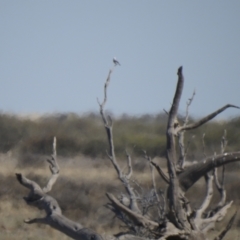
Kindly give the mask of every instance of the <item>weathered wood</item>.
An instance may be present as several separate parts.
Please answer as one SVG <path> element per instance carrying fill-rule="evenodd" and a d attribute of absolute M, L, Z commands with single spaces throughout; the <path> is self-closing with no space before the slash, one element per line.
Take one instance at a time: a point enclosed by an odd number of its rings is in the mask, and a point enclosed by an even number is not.
<path fill-rule="evenodd" d="M 223 142 L 221 154 L 208 157 L 197 163 L 190 166 L 185 166 L 187 148 L 184 144 L 184 133 L 189 130 L 194 129 L 206 123 L 225 110 L 230 107 L 240 108 L 232 104 L 228 104 L 194 123 L 189 124 L 188 121 L 189 114 L 188 109 L 193 99 L 195 91 L 187 103 L 186 116 L 182 126 L 178 120 L 178 111 L 184 84 L 184 78 L 181 67 L 177 71 L 178 78 L 177 85 L 172 105 L 168 113 L 168 120 L 166 134 L 166 156 L 168 172 L 166 175 L 159 166 L 150 159 L 152 158 L 145 153 L 145 157 L 151 166 L 152 186 L 150 197 L 145 198 L 138 193 L 134 187 L 133 183 L 137 185 L 133 177 L 132 160 L 130 154 L 126 151 L 128 169 L 126 172 L 121 169 L 115 153 L 113 135 L 113 121 L 110 116 L 105 116 L 105 106 L 107 102 L 107 91 L 115 64 L 108 74 L 104 87 L 104 98 L 101 104 L 98 100 L 101 115 L 106 132 L 109 146 L 109 151 L 107 154 L 117 174 L 118 178 L 122 183 L 126 190 L 126 194 L 121 193 L 120 199 L 109 193 L 106 194 L 110 202 L 107 206 L 125 223 L 130 231 L 114 236 L 105 236 L 104 238 L 93 230 L 84 227 L 79 223 L 74 222 L 64 216 L 58 203 L 54 198 L 48 195 L 58 178 L 60 173 L 60 169 L 57 161 L 56 138 L 54 138 L 52 159 L 48 159 L 51 176 L 45 187 L 41 188 L 37 183 L 16 172 L 16 176 L 19 183 L 30 190 L 28 196 L 23 197 L 27 204 L 32 205 L 40 209 L 45 210 L 46 216 L 42 218 L 26 219 L 25 223 L 30 224 L 37 223 L 49 225 L 73 239 L 90 240 L 98 240 L 103 239 L 110 240 L 135 240 L 152 239 L 167 240 L 172 239 L 205 240 L 207 232 L 214 227 L 217 221 L 221 221 L 232 204 L 232 201 L 226 203 L 226 192 L 224 188 L 224 168 L 222 172 L 222 183 L 219 182 L 217 174 L 217 168 L 236 161 L 240 161 L 240 152 L 225 153 L 225 144 Z M 191 205 L 185 195 L 186 191 L 190 188 L 203 176 L 205 176 L 207 189 L 205 197 L 202 203 L 197 210 L 192 210 Z M 153 165 L 167 185 L 167 193 L 166 199 L 161 190 L 158 189 L 153 170 Z M 213 179 L 221 196 L 221 200 L 215 208 L 208 210 L 213 194 Z M 236 214 L 231 219 L 225 229 L 214 239 L 218 240 L 222 239 L 232 225 Z M 158 213 L 158 218 L 154 217 L 145 210 L 151 207 L 157 207 Z M 144 201 L 152 203 L 145 208 Z M 162 201 L 157 195 L 161 193 Z"/>
<path fill-rule="evenodd" d="M 172 105 L 168 116 L 169 116 L 168 120 L 166 136 L 167 140 L 167 144 L 166 148 L 167 152 L 166 156 L 169 176 L 169 185 L 168 194 L 169 208 L 170 212 L 171 220 L 179 229 L 183 229 L 189 231 L 190 229 L 190 225 L 188 221 L 187 222 L 187 217 L 182 204 L 181 197 L 181 190 L 179 186 L 179 182 L 176 170 L 177 164 L 176 144 L 175 141 L 177 124 L 176 126 L 176 122 L 178 110 L 179 105 L 182 93 L 184 82 L 184 78 L 182 72 L 182 66 L 178 70 L 178 81 L 176 90 Z"/>
<path fill-rule="evenodd" d="M 23 176 L 19 173 L 16 173 L 16 177 L 20 184 L 29 189 L 30 191 L 27 197 L 23 197 L 27 204 L 37 207 L 37 208 L 45 210 L 46 216 L 42 218 L 26 219 L 24 222 L 28 224 L 39 223 L 48 225 L 54 228 L 68 236 L 73 239 L 80 240 L 102 240 L 103 238 L 98 234 L 92 230 L 84 227 L 80 224 L 73 221 L 64 216 L 58 203 L 54 198 L 47 194 L 51 190 L 59 175 L 60 168 L 57 162 L 56 145 L 56 138 L 54 138 L 53 149 L 53 154 L 51 160 L 48 160 L 49 164 L 50 164 L 50 168 L 52 175 L 47 184 L 43 189 L 35 182 Z"/>
<path fill-rule="evenodd" d="M 116 157 L 115 152 L 113 136 L 113 122 L 110 116 L 106 117 L 104 108 L 107 102 L 107 90 L 110 83 L 111 77 L 113 70 L 116 65 L 114 65 L 114 66 L 111 70 L 110 68 L 104 87 L 104 98 L 102 104 L 98 101 L 100 109 L 100 114 L 102 118 L 107 135 L 107 138 L 109 146 L 109 153 L 107 153 L 108 156 L 112 164 L 118 175 L 119 180 L 122 182 L 129 196 L 130 202 L 129 208 L 133 211 L 137 213 L 141 212 L 138 205 L 137 201 L 137 197 L 135 192 L 132 186 L 131 187 L 130 179 L 132 175 L 132 169 L 131 158 L 129 154 L 127 153 L 128 166 L 129 172 L 126 174 L 124 174 L 120 167 Z"/>
<path fill-rule="evenodd" d="M 179 131 L 190 130 L 194 129 L 201 126 L 202 125 L 206 123 L 215 117 L 222 112 L 228 108 L 231 108 L 229 107 L 240 109 L 240 107 L 230 104 L 228 104 L 226 105 L 221 108 L 220 108 L 214 112 L 201 119 L 195 123 L 190 124 L 185 126 L 181 126 L 183 127 L 179 128 Z"/>
<path fill-rule="evenodd" d="M 143 216 L 137 213 L 136 213 L 125 206 L 118 201 L 112 194 L 108 193 L 106 193 L 106 194 L 108 198 L 112 203 L 113 204 L 127 215 L 128 215 L 129 218 L 133 220 L 133 221 L 136 225 L 137 226 L 142 226 L 148 228 L 152 230 L 158 227 L 159 225 L 157 222 L 150 220 Z"/>
<path fill-rule="evenodd" d="M 56 229 L 70 237 L 77 240 L 89 240 L 93 239 L 100 240 L 103 238 L 98 234 L 91 229 L 85 228 L 81 225 L 69 219 L 62 215 L 61 209 L 57 201 L 52 197 L 46 194 L 37 183 L 33 181 L 28 179 L 20 174 L 16 174 L 17 179 L 22 185 L 31 190 L 28 196 L 24 198 L 27 204 L 32 205 L 41 209 L 45 210 L 46 216 L 43 218 L 25 219 L 25 223 L 31 224 L 35 223 L 39 223 L 48 225 Z"/>
<path fill-rule="evenodd" d="M 185 192 L 195 183 L 202 177 L 207 173 L 217 167 L 219 167 L 223 165 L 238 161 L 240 161 L 240 152 L 233 152 L 231 153 L 226 153 L 215 156 L 212 156 L 208 157 L 200 162 L 192 165 L 188 167 L 185 167 L 184 171 L 180 172 L 178 176 L 181 188 Z"/>

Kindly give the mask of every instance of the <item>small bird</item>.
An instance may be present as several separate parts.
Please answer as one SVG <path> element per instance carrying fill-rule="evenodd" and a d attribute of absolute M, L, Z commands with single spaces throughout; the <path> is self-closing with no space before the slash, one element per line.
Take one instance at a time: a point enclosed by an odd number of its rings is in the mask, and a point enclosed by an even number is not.
<path fill-rule="evenodd" d="M 113 63 L 116 65 L 122 66 L 121 65 L 118 60 L 114 57 L 113 59 Z"/>

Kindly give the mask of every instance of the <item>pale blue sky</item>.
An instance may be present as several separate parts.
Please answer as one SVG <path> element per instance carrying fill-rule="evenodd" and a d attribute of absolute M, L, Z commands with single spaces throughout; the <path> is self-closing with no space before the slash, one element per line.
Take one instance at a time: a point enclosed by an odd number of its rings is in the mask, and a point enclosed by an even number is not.
<path fill-rule="evenodd" d="M 177 80 L 177 68 L 182 65 L 185 78 L 185 85 L 180 110 L 182 114 L 185 109 L 185 102 L 196 88 L 196 95 L 190 111 L 195 116 L 203 116 L 228 103 L 240 105 L 240 1 L 236 0 L 226 1 L 178 1 L 107 0 L 83 1 L 44 0 L 38 1 L 0 0 L 0 111 L 16 113 L 37 113 L 68 112 L 85 113 L 91 111 L 98 111 L 97 97 L 103 98 L 103 85 L 109 70 L 112 66 L 112 59 L 115 55 L 123 66 L 115 68 L 109 90 L 109 98 L 106 108 L 118 115 L 123 113 L 134 114 L 154 114 L 170 107 Z M 238 110 L 233 109 L 221 114 L 222 118 L 235 116 L 240 114 Z"/>

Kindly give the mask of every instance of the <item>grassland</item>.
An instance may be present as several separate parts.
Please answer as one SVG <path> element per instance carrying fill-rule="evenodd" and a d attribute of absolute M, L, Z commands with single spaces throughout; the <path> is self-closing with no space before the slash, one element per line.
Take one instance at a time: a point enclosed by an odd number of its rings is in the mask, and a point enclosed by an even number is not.
<path fill-rule="evenodd" d="M 123 229 L 121 224 L 105 206 L 107 204 L 106 191 L 118 195 L 124 191 L 106 155 L 107 143 L 104 129 L 101 120 L 98 115 L 91 114 L 84 116 L 79 116 L 75 114 L 45 116 L 34 121 L 4 114 L 0 114 L 0 209 L 1 213 L 0 224 L 0 239 L 8 240 L 21 239 L 35 240 L 50 239 L 68 239 L 67 237 L 47 226 L 34 224 L 30 225 L 23 223 L 23 219 L 44 216 L 43 212 L 25 204 L 23 198 L 28 192 L 16 181 L 15 173 L 19 172 L 36 181 L 43 187 L 46 183 L 50 175 L 46 161 L 47 155 L 51 153 L 51 149 L 53 136 L 57 136 L 58 142 L 57 147 L 61 172 L 60 176 L 50 195 L 57 199 L 62 209 L 64 215 L 86 226 L 94 229 L 101 233 L 116 233 Z M 155 116 L 147 115 L 139 117 L 124 116 L 114 120 L 114 137 L 116 153 L 120 160 L 122 170 L 127 166 L 124 156 L 124 151 L 126 147 L 133 157 L 134 171 L 133 178 L 145 189 L 151 189 L 151 179 L 149 167 L 142 155 L 142 149 L 146 150 L 151 157 L 158 156 L 156 160 L 162 167 L 166 167 L 163 158 L 165 151 L 165 141 L 166 115 L 160 114 Z M 227 151 L 239 150 L 240 134 L 240 117 L 228 121 L 212 122 L 186 135 L 189 149 L 187 159 L 198 160 L 203 157 L 202 142 L 202 136 L 205 132 L 205 154 L 210 155 L 220 151 L 220 141 L 224 129 L 226 129 L 228 142 Z M 226 166 L 226 179 L 227 201 L 233 200 L 234 204 L 223 222 L 218 223 L 215 230 L 210 233 L 212 239 L 240 205 L 240 194 L 238 190 L 240 185 L 240 164 L 235 163 Z M 205 184 L 202 178 L 187 194 L 193 207 L 197 208 L 201 202 L 205 193 Z M 225 239 L 240 239 L 240 214 L 239 212 L 233 226 Z M 157 186 L 166 191 L 166 187 L 156 172 Z M 219 200 L 219 195 L 215 188 L 213 204 Z"/>
<path fill-rule="evenodd" d="M 107 202 L 105 195 L 106 192 L 111 192 L 117 195 L 124 190 L 117 178 L 116 174 L 107 159 L 93 159 L 82 156 L 77 156 L 73 158 L 59 158 L 59 162 L 61 169 L 61 174 L 51 193 L 58 201 L 63 211 L 64 215 L 84 225 L 92 228 L 102 233 L 116 233 L 122 229 L 119 221 L 114 216 L 105 206 Z M 20 172 L 44 186 L 50 175 L 46 161 L 43 160 L 47 157 L 43 156 L 41 161 L 29 164 L 29 166 L 19 167 L 16 157 L 8 154 L 0 154 L 0 161 L 1 165 L 0 172 L 1 185 L 0 190 L 0 209 L 1 213 L 0 224 L 0 239 L 12 240 L 17 239 L 39 240 L 42 239 L 68 239 L 67 237 L 52 229 L 50 227 L 36 224 L 28 225 L 23 222 L 23 219 L 43 216 L 44 213 L 32 207 L 26 205 L 22 197 L 27 194 L 26 189 L 19 185 L 14 176 L 15 172 Z M 210 233 L 213 237 L 221 228 L 234 211 L 240 204 L 239 198 L 240 194 L 237 190 L 239 186 L 239 175 L 240 167 L 237 163 L 232 166 L 227 166 L 226 185 L 229 200 L 234 199 L 234 205 L 224 221 L 217 224 L 216 230 Z M 134 166 L 136 170 L 134 173 L 134 178 L 142 186 L 147 189 L 151 189 L 151 178 L 148 166 L 144 159 L 134 159 Z M 205 186 L 204 181 L 200 181 L 187 195 L 194 207 L 196 207 L 201 203 L 205 190 Z M 240 239 L 238 229 L 240 221 L 239 213 L 232 229 L 228 234 L 226 239 Z M 164 189 L 164 185 L 159 177 L 156 174 L 156 178 L 158 186 Z M 156 159 L 160 165 L 165 166 L 164 159 Z M 215 190 L 215 196 L 213 203 L 218 201 L 218 194 Z M 126 164 L 122 160 L 121 164 L 123 168 Z"/>

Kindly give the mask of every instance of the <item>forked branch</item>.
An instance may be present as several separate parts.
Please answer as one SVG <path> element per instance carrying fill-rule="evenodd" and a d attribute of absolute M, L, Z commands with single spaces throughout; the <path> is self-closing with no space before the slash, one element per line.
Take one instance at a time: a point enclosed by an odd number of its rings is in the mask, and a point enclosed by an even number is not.
<path fill-rule="evenodd" d="M 189 140 L 188 144 L 186 148 L 184 142 L 185 135 L 185 131 L 179 131 L 177 137 L 178 135 L 179 151 L 179 155 L 178 166 L 181 172 L 183 170 L 185 166 L 186 156 L 188 148 L 190 142 Z M 186 113 L 184 121 L 184 125 L 185 127 L 188 123 L 189 119 L 189 108 L 194 98 L 195 94 L 195 89 L 194 91 L 191 98 L 189 98 L 186 104 Z"/>
<path fill-rule="evenodd" d="M 216 167 L 219 167 L 226 164 L 238 161 L 240 161 L 240 152 L 233 152 L 229 153 L 226 153 L 215 156 L 211 156 L 204 159 L 200 162 L 185 168 L 185 171 L 179 173 L 179 180 L 182 190 L 186 191 L 196 182 L 203 176 L 207 173 L 212 170 Z"/>
<path fill-rule="evenodd" d="M 150 220 L 143 216 L 139 214 L 132 211 L 117 200 L 112 194 L 108 193 L 106 194 L 108 198 L 112 203 L 115 206 L 127 215 L 136 225 L 137 226 L 142 226 L 152 230 L 158 227 L 158 223 L 154 221 Z"/>
<path fill-rule="evenodd" d="M 191 227 L 187 219 L 187 214 L 184 208 L 184 204 L 182 200 L 183 199 L 180 187 L 179 186 L 179 182 L 177 174 L 177 159 L 175 139 L 178 127 L 177 116 L 180 101 L 183 89 L 184 82 L 184 78 L 182 72 L 182 66 L 178 70 L 178 81 L 177 86 L 170 111 L 169 110 L 167 129 L 166 135 L 167 141 L 167 155 L 166 153 L 168 167 L 169 177 L 168 199 L 169 201 L 170 217 L 172 221 L 179 229 L 183 229 L 189 231 Z"/>
<path fill-rule="evenodd" d="M 211 174 L 206 174 L 205 177 L 206 182 L 207 192 L 202 204 L 196 212 L 195 218 L 196 226 L 197 226 L 201 225 L 197 222 L 201 219 L 202 219 L 203 214 L 209 206 L 212 198 L 213 196 L 213 175 Z"/>
<path fill-rule="evenodd" d="M 130 199 L 130 209 L 134 212 L 140 213 L 140 209 L 139 209 L 137 201 L 137 197 L 134 190 L 130 184 L 129 180 L 132 174 L 132 167 L 131 158 L 129 154 L 127 153 L 128 166 L 129 172 L 125 175 L 122 170 L 121 170 L 116 157 L 114 148 L 113 131 L 113 122 L 110 116 L 107 118 L 105 115 L 104 107 L 105 107 L 107 100 L 107 91 L 110 81 L 113 68 L 110 70 L 104 86 L 104 99 L 102 103 L 98 101 L 100 109 L 100 112 L 105 128 L 109 145 L 110 153 L 109 151 L 108 156 L 110 160 L 118 175 L 118 177 L 125 187 Z"/>
<path fill-rule="evenodd" d="M 82 225 L 71 220 L 62 215 L 61 209 L 57 201 L 52 197 L 46 193 L 51 190 L 59 175 L 59 167 L 57 163 L 56 144 L 56 138 L 54 138 L 52 159 L 47 161 L 50 163 L 50 169 L 52 173 L 52 176 L 48 182 L 46 187 L 42 189 L 36 182 L 29 179 L 23 176 L 19 173 L 16 173 L 16 177 L 20 184 L 29 189 L 30 191 L 27 197 L 23 197 L 27 204 L 32 205 L 40 209 L 45 210 L 46 216 L 42 218 L 27 219 L 23 221 L 28 224 L 39 223 L 48 225 L 54 228 L 68 236 L 73 239 L 80 240 L 85 240 L 91 239 L 102 240 L 102 237 L 91 229 L 85 228 Z"/>

